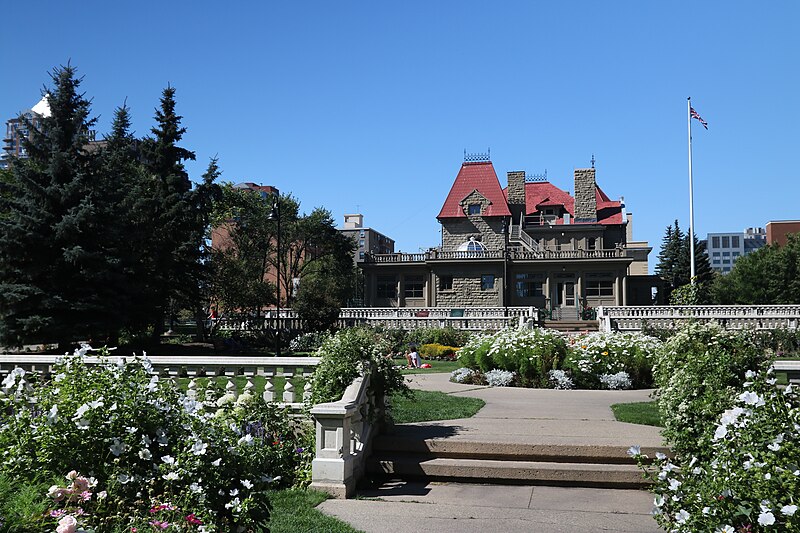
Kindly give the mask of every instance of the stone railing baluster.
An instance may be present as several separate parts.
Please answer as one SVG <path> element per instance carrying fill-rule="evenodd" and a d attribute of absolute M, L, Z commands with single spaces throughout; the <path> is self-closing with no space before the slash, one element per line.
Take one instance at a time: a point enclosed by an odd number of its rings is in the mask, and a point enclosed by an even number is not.
<path fill-rule="evenodd" d="M 292 379 L 294 376 L 294 369 L 288 369 L 284 368 L 283 374 L 285 379 L 284 391 L 282 397 L 283 403 L 295 403 L 295 397 L 294 384 L 292 383 Z"/>

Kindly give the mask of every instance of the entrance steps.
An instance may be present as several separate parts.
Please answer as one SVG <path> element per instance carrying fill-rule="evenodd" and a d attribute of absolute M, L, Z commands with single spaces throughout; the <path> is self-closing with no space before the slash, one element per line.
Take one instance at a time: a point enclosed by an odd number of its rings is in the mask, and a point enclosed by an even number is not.
<path fill-rule="evenodd" d="M 563 332 L 594 332 L 598 331 L 598 320 L 545 320 L 544 327 L 557 330 Z"/>
<path fill-rule="evenodd" d="M 645 488 L 648 484 L 635 464 L 618 446 L 554 445 L 457 441 L 442 439 L 415 440 L 391 435 L 381 435 L 373 442 L 373 454 L 368 461 L 367 472 L 374 477 L 501 484 L 515 484 L 605 488 Z M 651 454 L 666 449 L 643 450 Z"/>

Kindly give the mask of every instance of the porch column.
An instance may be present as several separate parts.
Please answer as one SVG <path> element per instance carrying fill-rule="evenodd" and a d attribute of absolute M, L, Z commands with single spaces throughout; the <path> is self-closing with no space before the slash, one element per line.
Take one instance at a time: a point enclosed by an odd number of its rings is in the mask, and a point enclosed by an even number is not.
<path fill-rule="evenodd" d="M 623 274 L 622 279 L 622 305 L 625 306 L 627 305 L 627 275 Z"/>
<path fill-rule="evenodd" d="M 616 305 L 622 305 L 621 286 L 619 273 L 617 273 L 615 279 L 615 297 Z"/>

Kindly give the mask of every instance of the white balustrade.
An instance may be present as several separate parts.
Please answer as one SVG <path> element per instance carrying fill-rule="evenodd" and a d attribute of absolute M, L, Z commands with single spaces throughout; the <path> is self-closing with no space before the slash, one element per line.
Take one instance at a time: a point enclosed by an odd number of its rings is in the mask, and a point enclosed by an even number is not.
<path fill-rule="evenodd" d="M 389 328 L 410 330 L 425 327 L 449 327 L 474 331 L 497 330 L 518 324 L 522 320 L 539 322 L 539 310 L 534 307 L 518 307 L 473 307 L 461 308 L 439 307 L 409 307 L 397 308 L 393 307 L 373 308 L 345 308 L 340 311 L 340 325 L 351 325 L 362 323 L 373 325 L 379 324 Z"/>
<path fill-rule="evenodd" d="M 341 400 L 335 402 L 319 404 L 312 407 L 311 412 L 316 428 L 316 444 L 315 457 L 312 462 L 312 488 L 324 491 L 338 498 L 346 498 L 353 494 L 357 482 L 365 473 L 366 459 L 371 451 L 371 439 L 381 430 L 377 424 L 371 422 L 369 415 L 370 405 L 374 410 L 375 420 L 380 420 L 384 402 L 379 403 L 369 396 L 368 390 L 371 377 L 368 371 L 364 376 L 356 378 L 346 390 Z"/>
<path fill-rule="evenodd" d="M 153 372 L 160 376 L 172 379 L 185 376 L 190 378 L 186 393 L 194 398 L 198 396 L 196 378 L 203 376 L 211 378 L 218 377 L 226 377 L 225 388 L 227 392 L 236 396 L 245 391 L 254 395 L 258 393 L 255 383 L 255 376 L 263 377 L 265 382 L 262 396 L 267 401 L 277 401 L 274 390 L 276 377 L 286 379 L 280 400 L 281 405 L 297 410 L 303 408 L 303 402 L 310 398 L 311 388 L 310 378 L 320 358 L 312 357 L 231 357 L 209 356 L 150 356 L 148 359 L 153 368 Z M 35 372 L 50 377 L 55 362 L 64 356 L 56 355 L 21 354 L 0 354 L 0 381 L 16 367 L 22 368 L 28 372 Z M 303 398 L 298 400 L 292 380 L 299 376 L 303 382 Z M 214 395 L 210 379 L 202 396 L 206 402 L 211 402 Z M 246 380 L 243 391 L 239 391 L 233 379 L 238 376 L 244 376 Z M 94 356 L 85 356 L 84 361 L 88 364 L 98 364 L 104 360 Z M 112 353 L 105 361 L 115 361 L 121 357 Z M 129 361 L 134 360 L 133 356 L 121 358 Z"/>
<path fill-rule="evenodd" d="M 800 325 L 800 305 L 768 305 L 754 306 L 733 305 L 729 306 L 598 306 L 598 319 L 601 331 L 610 331 L 615 330 L 626 331 L 641 330 L 644 324 L 656 327 L 677 327 L 688 320 L 694 320 L 704 322 L 713 321 L 729 329 L 739 329 L 750 328 L 761 330 L 782 328 L 797 329 Z"/>

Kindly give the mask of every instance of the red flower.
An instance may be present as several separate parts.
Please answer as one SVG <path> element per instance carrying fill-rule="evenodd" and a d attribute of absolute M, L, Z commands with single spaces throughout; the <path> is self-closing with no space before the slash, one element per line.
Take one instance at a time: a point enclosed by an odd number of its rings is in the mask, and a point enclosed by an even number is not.
<path fill-rule="evenodd" d="M 195 525 L 201 525 L 203 524 L 202 520 L 198 519 L 193 512 L 185 517 L 186 521 L 190 524 Z"/>

